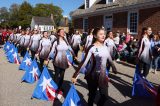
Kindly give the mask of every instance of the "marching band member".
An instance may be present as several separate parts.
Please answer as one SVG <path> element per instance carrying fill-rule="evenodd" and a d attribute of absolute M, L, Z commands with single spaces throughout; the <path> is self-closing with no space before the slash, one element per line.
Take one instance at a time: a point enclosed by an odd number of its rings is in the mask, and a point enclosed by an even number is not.
<path fill-rule="evenodd" d="M 65 37 L 65 33 L 63 29 L 59 29 L 57 32 L 57 39 L 53 44 L 50 54 L 54 54 L 53 62 L 54 70 L 55 68 L 55 73 L 54 80 L 58 86 L 58 89 L 62 89 L 62 85 L 64 77 L 65 71 L 69 66 L 69 63 L 67 59 L 66 51 L 69 50 L 70 50 L 73 56 L 75 56 L 74 53 Z"/>
<path fill-rule="evenodd" d="M 92 28 L 89 32 L 89 34 L 86 39 L 86 42 L 84 48 L 84 50 L 85 52 L 92 43 L 93 37 L 92 31 L 93 33 L 93 29 Z"/>
<path fill-rule="evenodd" d="M 44 69 L 43 68 L 43 65 L 46 59 L 47 62 L 49 54 L 51 49 L 51 45 L 52 45 L 50 40 L 49 37 L 48 32 L 46 31 L 43 32 L 43 37 L 40 41 L 40 42 L 37 53 L 36 54 L 37 57 L 39 54 L 40 66 L 40 70 Z"/>
<path fill-rule="evenodd" d="M 113 32 L 109 31 L 111 32 L 108 32 L 107 36 L 108 34 L 108 38 L 104 41 L 104 45 L 107 46 L 108 49 L 112 58 L 113 61 L 115 57 L 115 50 L 117 50 L 116 46 L 113 39 Z"/>
<path fill-rule="evenodd" d="M 80 48 L 81 38 L 80 33 L 79 35 L 79 31 L 75 31 L 77 32 L 72 36 L 72 38 L 71 42 L 72 48 L 76 56 L 78 56 L 78 52 Z"/>
<path fill-rule="evenodd" d="M 27 30 L 25 35 L 24 35 L 22 39 L 21 37 L 22 43 L 22 53 L 21 53 L 24 58 L 25 52 L 26 54 L 27 49 L 29 46 L 29 45 L 31 38 L 30 32 L 31 31 Z"/>
<path fill-rule="evenodd" d="M 52 32 L 50 36 L 51 43 L 53 44 L 53 42 L 57 39 L 53 32 Z"/>
<path fill-rule="evenodd" d="M 84 59 L 78 69 L 74 74 L 72 78 L 72 82 L 75 83 L 76 83 L 77 77 L 80 72 L 81 69 L 85 68 L 91 57 L 92 61 L 90 67 L 87 71 L 85 75 L 85 78 L 87 81 L 89 93 L 88 104 L 88 106 L 93 106 L 94 99 L 96 95 L 97 88 L 99 88 L 100 93 L 101 97 L 98 103 L 98 106 L 103 106 L 108 97 L 108 79 L 106 73 L 106 65 L 109 64 L 111 65 L 112 69 L 112 71 L 116 73 L 117 71 L 115 66 L 113 62 L 107 47 L 105 45 L 104 47 L 105 33 L 104 29 L 100 28 L 95 28 L 93 32 L 93 41 L 91 46 L 89 47 Z"/>
<path fill-rule="evenodd" d="M 29 46 L 31 51 L 31 55 L 32 61 L 34 59 L 35 55 L 38 50 L 39 44 L 41 39 L 41 35 L 39 34 L 37 29 L 34 29 L 34 34 L 31 36 L 31 40 Z"/>
<path fill-rule="evenodd" d="M 139 58 L 138 65 L 139 67 L 141 72 L 142 72 L 143 77 L 144 77 L 146 78 L 149 72 L 151 62 L 152 58 L 151 45 L 150 38 L 149 40 L 150 31 L 151 33 L 149 26 L 148 28 L 144 27 L 142 30 L 142 34 L 141 35 L 142 37 L 139 43 L 140 45 L 138 53 L 138 60 Z"/>

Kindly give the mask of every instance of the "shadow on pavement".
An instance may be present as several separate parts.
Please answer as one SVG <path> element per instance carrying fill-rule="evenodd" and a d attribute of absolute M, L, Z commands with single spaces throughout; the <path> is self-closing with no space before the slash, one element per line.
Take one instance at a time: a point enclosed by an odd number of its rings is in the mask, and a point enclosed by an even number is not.
<path fill-rule="evenodd" d="M 71 82 L 70 81 L 66 81 L 66 79 L 63 83 L 63 90 L 64 90 L 63 93 L 64 99 L 65 99 L 69 91 L 71 86 Z M 77 89 L 77 92 L 81 100 L 82 106 L 87 106 L 87 102 L 85 100 L 83 96 L 83 94 L 81 94 Z M 54 106 L 60 106 L 63 104 L 58 100 L 54 102 L 53 105 Z M 64 89 L 64 88 L 65 88 L 66 89 Z"/>

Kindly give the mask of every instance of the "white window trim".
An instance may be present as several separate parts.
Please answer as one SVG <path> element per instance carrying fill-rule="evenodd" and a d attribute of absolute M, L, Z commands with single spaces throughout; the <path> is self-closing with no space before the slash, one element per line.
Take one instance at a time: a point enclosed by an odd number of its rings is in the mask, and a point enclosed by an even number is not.
<path fill-rule="evenodd" d="M 104 15 L 103 20 L 103 27 L 106 28 L 105 22 L 106 18 L 106 16 L 112 16 L 112 26 L 111 30 L 113 30 L 113 21 L 114 17 L 113 19 L 113 14 L 106 14 L 108 15 Z"/>
<path fill-rule="evenodd" d="M 136 35 L 138 34 L 138 30 L 139 22 L 139 11 L 137 10 L 133 10 L 135 11 L 128 11 L 128 15 L 127 26 L 127 32 L 129 32 L 129 34 Z M 130 13 L 135 13 L 136 11 L 137 15 L 137 32 L 136 33 L 130 32 Z"/>
<path fill-rule="evenodd" d="M 114 2 L 108 2 L 110 1 L 106 0 L 106 4 L 113 3 L 116 1 L 114 0 L 112 1 Z"/>
<path fill-rule="evenodd" d="M 87 9 L 87 7 L 86 0 L 85 1 L 85 9 Z M 90 8 L 90 3 L 89 6 L 88 8 Z M 89 4 L 90 2 L 90 0 L 89 0 Z"/>

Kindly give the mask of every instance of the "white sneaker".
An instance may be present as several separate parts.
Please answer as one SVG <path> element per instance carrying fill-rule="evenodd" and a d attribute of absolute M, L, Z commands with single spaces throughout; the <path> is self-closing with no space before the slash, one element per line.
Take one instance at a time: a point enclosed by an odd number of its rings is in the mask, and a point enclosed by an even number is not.
<path fill-rule="evenodd" d="M 119 59 L 115 60 L 118 62 L 121 60 Z"/>

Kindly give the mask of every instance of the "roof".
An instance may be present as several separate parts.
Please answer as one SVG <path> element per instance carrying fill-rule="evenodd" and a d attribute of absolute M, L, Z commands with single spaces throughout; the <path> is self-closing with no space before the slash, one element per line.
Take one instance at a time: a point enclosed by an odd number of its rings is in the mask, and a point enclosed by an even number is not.
<path fill-rule="evenodd" d="M 55 24 L 54 21 L 55 20 L 53 20 L 49 17 L 43 17 L 33 16 L 32 20 L 33 19 L 35 23 L 35 24 L 40 25 L 54 25 Z"/>
<path fill-rule="evenodd" d="M 60 22 L 59 26 L 64 27 L 68 27 L 68 20 L 69 22 L 68 17 L 63 17 Z"/>
<path fill-rule="evenodd" d="M 105 2 L 106 0 L 97 0 L 91 7 L 86 9 L 82 8 L 84 4 L 80 7 L 74 11 L 73 10 L 70 14 L 72 17 L 81 15 L 94 12 L 98 11 L 109 10 L 115 9 L 121 7 L 134 6 L 132 5 L 143 4 L 153 2 L 160 1 L 160 0 L 115 0 L 115 1 L 114 3 L 106 4 L 106 2 Z"/>

